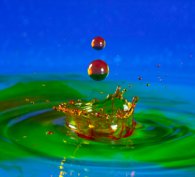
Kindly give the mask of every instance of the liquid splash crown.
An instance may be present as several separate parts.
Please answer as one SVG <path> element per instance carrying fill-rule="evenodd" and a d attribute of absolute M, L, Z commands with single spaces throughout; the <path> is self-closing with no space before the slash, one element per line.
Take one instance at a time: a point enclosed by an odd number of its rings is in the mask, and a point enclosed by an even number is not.
<path fill-rule="evenodd" d="M 138 100 L 137 96 L 133 97 L 132 102 L 130 102 L 126 99 L 123 96 L 126 91 L 126 89 L 121 90 L 121 86 L 118 86 L 114 94 L 110 94 L 102 101 L 95 99 L 90 100 L 92 101 L 86 102 L 79 100 L 76 101 L 72 100 L 66 103 L 63 103 L 56 107 L 54 107 L 55 110 L 63 112 L 66 116 L 65 120 L 66 126 L 74 132 L 80 137 L 88 139 L 109 139 L 116 140 L 130 136 L 133 132 L 135 128 L 136 123 L 133 118 L 134 109 Z"/>

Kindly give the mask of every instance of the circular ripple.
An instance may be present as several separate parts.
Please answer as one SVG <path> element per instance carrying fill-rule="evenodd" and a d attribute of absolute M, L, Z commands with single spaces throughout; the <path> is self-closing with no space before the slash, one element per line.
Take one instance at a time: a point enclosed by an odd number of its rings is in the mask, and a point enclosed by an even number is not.
<path fill-rule="evenodd" d="M 108 161 L 110 164 L 115 162 L 124 164 L 128 163 L 132 160 L 146 162 L 159 163 L 169 167 L 188 166 L 192 165 L 194 156 L 193 151 L 183 151 L 184 146 L 192 146 L 194 135 L 194 131 L 183 125 L 178 121 L 173 120 L 165 115 L 173 114 L 170 110 L 166 111 L 159 111 L 151 109 L 137 111 L 135 118 L 137 121 L 137 127 L 132 137 L 124 138 L 118 141 L 99 142 L 86 140 L 78 137 L 75 134 L 65 127 L 65 116 L 61 113 L 55 111 L 50 108 L 48 110 L 48 104 L 44 103 L 38 103 L 35 105 L 25 105 L 13 108 L 4 112 L 3 115 L 4 119 L 2 122 L 5 126 L 3 133 L 5 139 L 21 149 L 21 148 L 25 151 L 34 155 L 43 156 L 50 158 L 60 158 L 65 157 L 68 159 L 74 159 L 74 161 L 87 161 L 95 163 Z M 174 112 L 175 116 L 178 116 L 178 120 L 181 115 L 181 112 L 177 113 Z M 181 117 L 186 117 L 189 115 L 185 112 Z M 47 109 L 41 109 L 45 107 Z"/>

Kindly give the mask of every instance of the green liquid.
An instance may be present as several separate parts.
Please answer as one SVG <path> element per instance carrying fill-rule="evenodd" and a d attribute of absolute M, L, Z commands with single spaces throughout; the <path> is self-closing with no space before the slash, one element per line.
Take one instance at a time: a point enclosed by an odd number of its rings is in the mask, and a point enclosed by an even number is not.
<path fill-rule="evenodd" d="M 99 163 L 116 163 L 125 165 L 132 161 L 155 164 L 163 167 L 176 168 L 183 168 L 192 167 L 195 163 L 194 153 L 195 155 L 194 142 L 195 135 L 194 126 L 184 120 L 195 114 L 179 108 L 182 100 L 167 100 L 165 96 L 157 97 L 152 90 L 150 96 L 146 97 L 148 90 L 140 92 L 143 89 L 138 86 L 128 90 L 128 94 L 124 96 L 131 98 L 134 94 L 140 96 L 140 109 L 138 104 L 135 110 L 134 117 L 137 122 L 137 126 L 132 136 L 115 141 L 105 142 L 92 141 L 80 138 L 64 126 L 65 120 L 65 116 L 63 113 L 54 111 L 52 107 L 71 99 L 83 99 L 87 100 L 90 97 L 102 97 L 100 92 L 103 91 L 107 94 L 113 92 L 115 86 L 109 87 L 111 83 L 91 84 L 91 82 L 75 81 L 68 80 L 64 81 L 34 81 L 22 83 L 22 82 L 0 91 L 0 108 L 1 112 L 0 127 L 0 135 L 1 139 L 0 146 L 0 160 L 17 160 L 18 158 L 35 157 L 43 157 L 61 159 L 74 159 L 75 161 Z M 49 131 L 53 133 L 50 134 L 46 133 Z"/>

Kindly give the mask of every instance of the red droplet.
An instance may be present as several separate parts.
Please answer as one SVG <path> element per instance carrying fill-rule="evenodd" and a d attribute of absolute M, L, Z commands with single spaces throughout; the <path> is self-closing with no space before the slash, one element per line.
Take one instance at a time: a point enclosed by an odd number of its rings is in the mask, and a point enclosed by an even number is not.
<path fill-rule="evenodd" d="M 47 131 L 46 133 L 47 135 L 51 135 L 55 133 L 52 131 Z"/>
<path fill-rule="evenodd" d="M 104 48 L 106 44 L 105 40 L 102 38 L 102 37 L 98 36 L 94 38 L 91 43 L 92 48 L 97 49 L 95 50 L 100 50 Z"/>
<path fill-rule="evenodd" d="M 109 73 L 109 68 L 107 64 L 107 63 L 102 60 L 98 60 L 100 59 L 96 60 L 95 60 L 90 63 L 88 69 L 88 75 L 93 79 L 98 81 L 103 80 L 106 78 Z"/>
<path fill-rule="evenodd" d="M 70 100 L 69 103 L 70 104 L 74 104 L 75 103 L 74 100 Z"/>

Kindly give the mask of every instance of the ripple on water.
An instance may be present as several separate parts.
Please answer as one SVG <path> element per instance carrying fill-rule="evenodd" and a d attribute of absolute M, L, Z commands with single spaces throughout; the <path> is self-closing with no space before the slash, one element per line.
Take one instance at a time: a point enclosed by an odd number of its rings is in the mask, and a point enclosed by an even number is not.
<path fill-rule="evenodd" d="M 64 126 L 65 119 L 64 115 L 51 109 L 53 105 L 56 105 L 61 102 L 61 98 L 59 99 L 61 92 L 59 92 L 52 101 L 52 95 L 50 95 L 50 101 L 37 100 L 33 103 L 28 101 L 24 101 L 25 95 L 19 95 L 17 104 L 11 98 L 2 100 L 1 114 L 0 137 L 3 140 L 1 144 L 4 148 L 9 148 L 12 152 L 7 156 L 7 160 L 17 159 L 19 157 L 29 157 L 33 156 L 42 157 L 59 160 L 65 157 L 67 163 L 63 165 L 68 167 L 68 164 L 79 165 L 85 168 L 80 164 L 85 164 L 89 166 L 93 164 L 98 168 L 105 166 L 115 167 L 116 165 L 127 173 L 126 169 L 130 167 L 129 164 L 134 164 L 133 167 L 138 171 L 146 166 L 145 164 L 151 164 L 152 171 L 158 173 L 158 169 L 161 167 L 174 169 L 179 168 L 186 170 L 189 168 L 192 170 L 195 163 L 195 149 L 186 147 L 193 147 L 194 143 L 194 129 L 187 124 L 183 124 L 184 119 L 186 119 L 194 114 L 181 109 L 177 110 L 173 105 L 173 109 L 166 107 L 164 102 L 156 97 L 154 99 L 147 97 L 146 102 L 154 103 L 158 101 L 158 106 L 152 105 L 148 105 L 145 107 L 143 98 L 139 108 L 135 113 L 135 118 L 137 122 L 137 126 L 133 136 L 116 141 L 109 141 L 105 142 L 91 141 L 79 138 L 72 132 Z M 66 94 L 62 96 L 66 99 Z M 172 104 L 167 101 L 166 104 Z M 48 91 L 52 88 L 48 87 Z M 2 149 L 0 153 L 4 153 Z M 39 94 L 39 89 L 36 93 Z M 76 97 L 77 93 L 73 96 Z M 48 131 L 53 133 L 47 133 Z"/>

